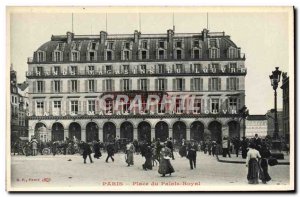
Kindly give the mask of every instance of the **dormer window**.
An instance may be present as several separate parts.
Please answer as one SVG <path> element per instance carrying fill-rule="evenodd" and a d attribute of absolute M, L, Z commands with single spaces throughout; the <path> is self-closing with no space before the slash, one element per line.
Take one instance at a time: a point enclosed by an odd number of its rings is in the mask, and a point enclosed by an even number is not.
<path fill-rule="evenodd" d="M 227 54 L 228 58 L 229 58 L 233 59 L 238 57 L 238 53 L 236 52 L 238 52 L 236 48 L 230 47 L 227 52 Z"/>
<path fill-rule="evenodd" d="M 142 47 L 143 49 L 147 49 L 148 47 L 148 42 L 146 41 L 142 41 Z"/>
<path fill-rule="evenodd" d="M 96 45 L 97 43 L 96 42 L 92 42 L 91 45 L 91 50 L 96 50 Z"/>
<path fill-rule="evenodd" d="M 80 50 L 81 46 L 81 42 L 73 42 L 72 45 L 72 50 Z"/>
<path fill-rule="evenodd" d="M 192 50 L 193 54 L 192 52 L 192 58 L 195 59 L 200 59 L 201 57 L 201 49 L 194 49 Z"/>
<path fill-rule="evenodd" d="M 182 59 L 183 58 L 182 54 L 182 50 L 175 50 L 175 59 Z"/>
<path fill-rule="evenodd" d="M 63 51 L 64 43 L 58 43 L 57 49 Z"/>
<path fill-rule="evenodd" d="M 165 51 L 163 50 L 159 50 L 158 59 L 165 59 Z"/>
<path fill-rule="evenodd" d="M 114 43 L 112 42 L 108 42 L 107 45 L 107 49 L 113 50 L 114 48 Z"/>
<path fill-rule="evenodd" d="M 142 51 L 141 54 L 142 61 L 143 60 L 147 59 L 147 51 Z"/>
<path fill-rule="evenodd" d="M 165 46 L 164 44 L 166 43 L 163 41 L 159 41 L 159 48 L 163 48 L 164 50 Z"/>
<path fill-rule="evenodd" d="M 62 53 L 61 51 L 54 51 L 53 54 L 53 61 L 58 62 L 62 61 L 63 60 Z"/>
<path fill-rule="evenodd" d="M 195 47 L 199 47 L 200 45 L 199 44 L 199 40 L 194 40 L 193 46 Z"/>
<path fill-rule="evenodd" d="M 176 41 L 175 46 L 177 48 L 182 48 L 182 42 L 180 41 Z"/>
<path fill-rule="evenodd" d="M 110 61 L 111 59 L 112 61 L 112 51 L 107 51 L 106 54 L 106 60 Z"/>
<path fill-rule="evenodd" d="M 128 50 L 130 50 L 130 44 L 131 43 L 127 42 L 124 44 L 124 48 Z"/>
<path fill-rule="evenodd" d="M 79 61 L 79 52 L 75 51 L 71 52 L 71 61 Z"/>
<path fill-rule="evenodd" d="M 44 62 L 46 60 L 46 56 L 45 52 L 41 51 L 40 51 L 38 52 L 37 53 L 37 61 L 40 62 Z"/>
<path fill-rule="evenodd" d="M 211 59 L 215 59 L 220 57 L 220 54 L 219 49 L 215 48 L 212 48 L 209 50 L 210 54 L 209 55 Z"/>

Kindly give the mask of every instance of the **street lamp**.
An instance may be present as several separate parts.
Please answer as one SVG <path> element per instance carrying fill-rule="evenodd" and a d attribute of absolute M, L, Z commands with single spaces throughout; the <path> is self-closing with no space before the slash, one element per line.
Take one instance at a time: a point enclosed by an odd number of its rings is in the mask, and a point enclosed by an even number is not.
<path fill-rule="evenodd" d="M 273 137 L 274 139 L 278 139 L 279 135 L 278 137 L 279 130 L 278 129 L 277 110 L 277 90 L 279 82 L 280 82 L 281 72 L 279 69 L 279 67 L 275 67 L 276 70 L 274 71 L 272 71 L 272 75 L 269 76 L 269 77 L 271 81 L 271 86 L 273 87 L 274 93 L 274 130 Z"/>
<path fill-rule="evenodd" d="M 241 120 L 243 120 L 243 137 L 245 137 L 246 127 L 245 121 L 246 119 L 249 115 L 249 111 L 246 106 L 245 104 L 239 111 L 239 115 L 241 116 Z"/>

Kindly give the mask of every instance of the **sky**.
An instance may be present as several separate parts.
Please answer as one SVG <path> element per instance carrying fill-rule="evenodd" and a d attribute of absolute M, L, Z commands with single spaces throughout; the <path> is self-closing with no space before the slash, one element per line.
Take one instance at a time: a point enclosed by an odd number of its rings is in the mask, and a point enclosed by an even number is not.
<path fill-rule="evenodd" d="M 19 83 L 26 80 L 25 73 L 27 69 L 27 58 L 33 56 L 33 52 L 41 45 L 51 39 L 51 35 L 65 35 L 67 31 L 72 31 L 72 11 L 73 13 L 73 23 L 74 33 L 78 35 L 82 34 L 86 35 L 97 34 L 102 30 L 106 30 L 106 22 L 105 17 L 107 12 L 107 30 L 108 34 L 128 33 L 133 34 L 134 30 L 141 30 L 142 33 L 166 33 L 167 29 L 171 29 L 173 25 L 173 12 L 174 16 L 175 33 L 198 33 L 208 26 L 210 32 L 224 32 L 241 48 L 242 52 L 246 54 L 246 62 L 247 74 L 245 83 L 246 95 L 246 106 L 249 108 L 250 114 L 264 114 L 270 109 L 274 107 L 274 93 L 270 81 L 269 76 L 276 66 L 283 72 L 287 72 L 289 76 L 293 77 L 294 70 L 293 69 L 292 32 L 290 26 L 292 22 L 286 9 L 267 10 L 267 8 L 256 10 L 234 9 L 233 10 L 222 8 L 223 9 L 189 8 L 171 9 L 170 8 L 150 9 L 135 8 L 111 9 L 107 10 L 101 9 L 85 8 L 77 9 L 73 8 L 54 10 L 35 9 L 35 8 L 24 10 L 15 10 L 10 13 L 9 23 L 10 35 L 10 62 L 17 73 Z M 278 90 L 278 108 L 282 108 L 282 98 L 281 89 Z"/>

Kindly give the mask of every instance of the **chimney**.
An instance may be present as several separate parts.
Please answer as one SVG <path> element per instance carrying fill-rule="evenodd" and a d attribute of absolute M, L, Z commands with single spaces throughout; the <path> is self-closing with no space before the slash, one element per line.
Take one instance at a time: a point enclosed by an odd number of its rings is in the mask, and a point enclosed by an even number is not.
<path fill-rule="evenodd" d="M 139 38 L 140 36 L 140 32 L 137 30 L 135 30 L 134 33 L 134 43 L 138 43 Z"/>
<path fill-rule="evenodd" d="M 71 43 L 73 38 L 74 38 L 74 33 L 68 32 L 67 33 L 67 43 L 70 44 Z"/>
<path fill-rule="evenodd" d="M 107 38 L 107 32 L 103 31 L 101 31 L 100 34 L 100 44 L 104 44 Z"/>
<path fill-rule="evenodd" d="M 203 29 L 202 33 L 203 37 L 203 41 L 207 39 L 208 33 L 209 31 L 207 29 Z"/>
<path fill-rule="evenodd" d="M 167 30 L 167 36 L 168 42 L 171 42 L 173 38 L 174 32 L 172 29 L 168 29 L 170 30 Z"/>

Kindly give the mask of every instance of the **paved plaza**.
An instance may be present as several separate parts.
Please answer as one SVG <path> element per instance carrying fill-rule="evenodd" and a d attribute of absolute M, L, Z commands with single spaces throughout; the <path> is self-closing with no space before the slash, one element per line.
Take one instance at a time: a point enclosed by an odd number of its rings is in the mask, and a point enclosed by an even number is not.
<path fill-rule="evenodd" d="M 36 188 L 59 187 L 73 188 L 76 187 L 89 187 L 120 186 L 131 186 L 148 185 L 154 182 L 159 184 L 172 185 L 179 184 L 187 188 L 198 185 L 205 186 L 233 186 L 247 186 L 251 189 L 252 185 L 248 185 L 246 177 L 247 169 L 244 164 L 235 164 L 218 162 L 216 158 L 202 153 L 198 151 L 197 164 L 197 168 L 191 171 L 189 167 L 189 161 L 185 158 L 181 158 L 178 153 L 175 153 L 175 160 L 170 161 L 175 169 L 175 173 L 171 176 L 161 177 L 158 173 L 158 166 L 154 166 L 153 170 L 145 171 L 141 168 L 144 160 L 140 155 L 135 155 L 134 160 L 134 166 L 127 167 L 125 160 L 125 155 L 121 153 L 115 155 L 115 162 L 105 163 L 106 152 L 99 160 L 94 159 L 94 163 L 83 164 L 83 158 L 79 155 L 59 155 L 55 156 L 49 155 L 45 156 L 41 155 L 33 157 L 17 156 L 12 156 L 12 186 L 15 188 L 23 188 L 29 186 L 33 186 Z M 264 188 L 272 186 L 281 186 L 289 184 L 289 165 L 277 165 L 279 166 L 269 167 L 269 172 L 272 180 L 265 185 L 260 183 L 258 186 Z"/>

